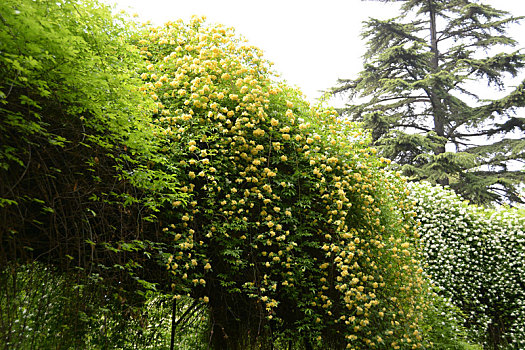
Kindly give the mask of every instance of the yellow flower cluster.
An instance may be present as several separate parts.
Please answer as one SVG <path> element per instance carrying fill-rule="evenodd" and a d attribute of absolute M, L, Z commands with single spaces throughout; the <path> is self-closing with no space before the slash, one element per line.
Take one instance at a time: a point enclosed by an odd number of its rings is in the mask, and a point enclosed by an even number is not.
<path fill-rule="evenodd" d="M 294 90 L 272 83 L 269 63 L 262 59 L 262 52 L 235 37 L 232 30 L 221 26 L 205 25 L 203 19 L 195 18 L 187 25 L 179 21 L 154 29 L 140 42 L 142 55 L 149 61 L 146 72 L 140 74 L 145 84 L 139 89 L 156 103 L 154 127 L 158 136 L 165 139 L 165 158 L 179 167 L 174 170 L 181 190 L 190 196 L 189 203 L 173 202 L 173 223 L 168 228 L 176 240 L 175 251 L 167 265 L 181 285 L 191 286 L 194 295 L 207 303 L 214 302 L 214 285 L 227 274 L 232 280 L 224 282 L 242 291 L 263 307 L 269 320 L 279 318 L 280 296 L 289 300 L 300 291 L 301 302 L 308 301 L 320 326 L 328 325 L 345 336 L 349 348 L 372 348 L 390 341 L 392 348 L 408 345 L 421 349 L 421 336 L 416 333 L 422 306 L 417 296 L 422 286 L 421 272 L 413 255 L 414 228 L 399 177 L 389 176 L 380 169 L 383 161 L 373 157 L 374 152 L 361 145 L 367 139 L 355 125 L 339 119 L 335 110 L 309 106 Z M 318 286 L 318 290 L 303 289 L 304 279 Z M 305 258 L 313 263 L 305 275 Z"/>

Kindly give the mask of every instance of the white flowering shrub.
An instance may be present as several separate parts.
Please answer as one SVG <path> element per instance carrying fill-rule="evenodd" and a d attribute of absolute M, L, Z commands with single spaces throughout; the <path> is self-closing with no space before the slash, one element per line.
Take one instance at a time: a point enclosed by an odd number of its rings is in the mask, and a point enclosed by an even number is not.
<path fill-rule="evenodd" d="M 514 349 L 525 349 L 525 218 L 524 211 L 516 208 L 505 208 L 491 209 L 470 205 L 452 191 L 423 182 L 411 184 L 411 197 L 416 203 L 415 208 L 417 216 L 421 224 L 420 229 L 422 249 L 426 271 L 432 280 L 441 290 L 443 295 L 450 298 L 466 315 L 467 325 L 484 344 L 493 348 L 504 346 Z"/>

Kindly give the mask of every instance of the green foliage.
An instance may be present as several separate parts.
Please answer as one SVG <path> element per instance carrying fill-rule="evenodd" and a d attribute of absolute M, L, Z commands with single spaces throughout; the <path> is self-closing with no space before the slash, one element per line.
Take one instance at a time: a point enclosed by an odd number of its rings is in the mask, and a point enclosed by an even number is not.
<path fill-rule="evenodd" d="M 73 288 L 77 280 L 73 274 L 68 279 L 53 274 L 49 269 L 38 264 L 33 264 L 21 267 L 10 264 L 2 269 L 0 276 L 0 349 L 20 349 L 35 348 L 40 349 L 61 347 L 66 348 L 73 348 L 81 346 L 79 342 L 82 337 L 82 330 L 86 325 L 86 312 L 93 307 L 93 301 L 88 298 L 82 298 L 86 303 L 81 302 L 79 296 L 84 294 L 83 288 Z"/>
<path fill-rule="evenodd" d="M 425 332 L 441 318 L 423 319 L 432 304 L 418 259 L 416 225 L 401 176 L 383 171 L 387 159 L 377 158 L 362 130 L 338 116 L 334 110 L 322 106 L 310 107 L 296 90 L 275 83 L 270 67 L 258 49 L 248 46 L 227 27 L 207 25 L 197 17 L 187 24 L 180 21 L 157 28 L 137 29 L 96 1 L 7 1 L 0 3 L 0 52 L 0 102 L 4 118 L 0 119 L 0 258 L 2 262 L 1 316 L 3 343 L 20 347 L 109 348 L 165 348 L 173 294 L 177 302 L 176 319 L 179 346 L 241 349 L 277 346 L 294 348 L 408 349 L 425 347 L 434 339 Z M 45 265 L 20 263 L 41 260 Z"/>
<path fill-rule="evenodd" d="M 333 92 L 349 94 L 350 102 L 343 112 L 372 130 L 373 141 L 382 155 L 392 160 L 408 178 L 447 185 L 475 203 L 508 202 L 523 202 L 519 189 L 524 180 L 524 174 L 515 161 L 523 162 L 525 146 L 522 135 L 525 130 L 524 120 L 517 112 L 524 105 L 523 82 L 501 99 L 487 100 L 477 95 L 482 82 L 497 90 L 504 90 L 506 78 L 515 77 L 525 64 L 525 57 L 520 51 L 502 52 L 505 47 L 515 46 L 517 42 L 504 34 L 508 26 L 522 19 L 480 3 L 468 0 L 397 0 L 401 4 L 401 16 L 386 20 L 369 19 L 364 26 L 363 37 L 368 39 L 364 69 L 355 80 L 342 80 Z"/>
<path fill-rule="evenodd" d="M 417 202 L 415 207 L 421 225 L 420 229 L 424 260 L 427 272 L 438 287 L 442 295 L 450 298 L 452 302 L 462 310 L 466 318 L 466 325 L 479 342 L 491 349 L 502 348 L 524 348 L 525 330 L 524 326 L 525 314 L 525 291 L 523 283 L 525 260 L 525 216 L 523 210 L 507 208 L 490 209 L 469 205 L 452 191 L 425 183 L 413 184 L 411 198 Z"/>
<path fill-rule="evenodd" d="M 131 293 L 157 288 L 150 280 L 160 281 L 168 275 L 158 263 L 165 249 L 166 237 L 159 232 L 155 216 L 164 204 L 183 197 L 177 191 L 177 179 L 152 167 L 165 159 L 158 157 L 158 145 L 147 122 L 152 105 L 138 91 L 139 77 L 135 74 L 144 64 L 137 51 L 129 42 L 137 29 L 124 18 L 112 15 L 110 8 L 95 1 L 28 1 L 7 0 L 0 3 L 0 111 L 0 262 L 34 259 L 50 262 L 63 270 L 74 268 L 102 277 L 108 287 L 122 288 Z M 126 298 L 131 305 L 143 296 L 137 295 Z"/>
<path fill-rule="evenodd" d="M 447 299 L 434 292 L 428 292 L 429 306 L 425 313 L 425 319 L 424 324 L 425 333 L 432 343 L 432 348 L 438 349 L 457 350 L 481 350 L 481 346 L 472 345 L 469 338 L 469 333 L 464 327 L 465 317 L 459 308 L 453 304 Z"/>

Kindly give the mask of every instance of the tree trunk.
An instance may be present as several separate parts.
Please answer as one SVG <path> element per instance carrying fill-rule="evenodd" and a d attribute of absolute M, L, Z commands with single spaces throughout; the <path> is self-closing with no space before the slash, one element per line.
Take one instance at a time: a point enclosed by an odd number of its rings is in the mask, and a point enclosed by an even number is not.
<path fill-rule="evenodd" d="M 445 137 L 444 128 L 444 109 L 439 93 L 439 87 L 435 80 L 430 88 L 430 98 L 432 103 L 434 122 L 434 130 L 438 136 Z M 439 52 L 437 44 L 437 33 L 436 14 L 432 2 L 434 0 L 428 0 L 430 13 L 430 27 L 431 49 L 431 55 L 432 53 L 430 64 L 432 74 L 437 74 L 439 71 Z M 443 145 L 443 149 L 437 152 L 439 154 L 445 152 Z"/>
<path fill-rule="evenodd" d="M 445 137 L 445 118 L 446 120 L 445 110 L 439 93 L 440 89 L 439 85 L 434 80 L 430 88 L 429 94 L 433 111 L 434 130 L 437 135 L 441 137 Z M 434 7 L 433 0 L 428 0 L 430 20 L 430 27 L 431 53 L 430 65 L 432 74 L 437 74 L 439 71 L 439 55 L 437 33 L 436 13 Z M 445 153 L 445 144 L 440 144 L 434 148 L 434 153 L 437 155 Z M 438 183 L 444 186 L 450 184 L 447 176 L 437 180 Z"/>

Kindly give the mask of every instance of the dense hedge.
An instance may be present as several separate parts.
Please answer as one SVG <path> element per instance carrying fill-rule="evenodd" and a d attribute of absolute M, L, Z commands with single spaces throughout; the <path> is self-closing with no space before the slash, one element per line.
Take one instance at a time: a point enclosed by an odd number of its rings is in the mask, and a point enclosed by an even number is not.
<path fill-rule="evenodd" d="M 157 102 L 155 125 L 159 139 L 163 140 L 166 165 L 181 182 L 181 190 L 189 195 L 188 202 L 174 201 L 172 209 L 164 212 L 165 232 L 173 237 L 175 245 L 167 265 L 174 277 L 173 289 L 209 304 L 214 346 L 218 348 L 244 348 L 270 343 L 275 339 L 324 348 L 419 348 L 423 346 L 420 324 L 423 307 L 421 271 L 412 247 L 415 237 L 415 227 L 402 183 L 396 176 L 388 177 L 380 160 L 367 148 L 361 131 L 352 124 L 337 119 L 335 111 L 310 106 L 294 91 L 275 82 L 258 49 L 248 46 L 229 29 L 204 23 L 199 17 L 188 23 L 179 22 L 149 28 L 149 33 L 138 41 L 141 53 L 150 63 L 143 75 L 144 83 L 140 90 Z"/>
<path fill-rule="evenodd" d="M 140 332 L 125 333 L 126 324 L 136 327 L 151 296 L 192 301 L 189 310 L 208 310 L 211 345 L 216 349 L 279 348 L 418 349 L 430 345 L 433 324 L 441 323 L 440 306 L 427 290 L 417 249 L 418 236 L 413 211 L 403 179 L 384 170 L 386 160 L 375 157 L 375 150 L 367 148 L 367 136 L 355 125 L 339 118 L 334 110 L 321 106 L 311 107 L 297 91 L 279 83 L 261 53 L 223 26 L 207 24 L 200 18 L 139 29 L 95 1 L 4 1 L 0 5 L 0 52 L 0 92 L 2 117 L 0 124 L 0 248 L 2 304 L 47 292 L 48 286 L 27 294 L 15 284 L 34 278 L 64 287 L 64 292 L 51 294 L 65 302 L 52 304 L 79 327 L 74 338 L 37 337 L 56 345 L 72 341 L 75 347 L 96 346 L 109 334 L 122 349 L 130 346 L 126 333 L 144 342 Z M 21 317 L 49 332 L 34 312 L 20 316 L 19 309 L 5 306 L 0 310 L 1 334 L 5 344 L 27 340 L 15 323 Z M 100 325 L 100 314 L 108 323 L 99 334 L 92 328 Z M 86 307 L 76 315 L 70 301 Z M 135 315 L 129 322 L 110 314 Z M 54 313 L 48 315 L 51 322 L 61 323 Z M 156 338 L 158 333 L 144 328 L 144 333 Z M 168 307 L 161 306 L 159 318 L 163 319 Z M 36 259 L 46 265 L 26 264 Z"/>
<path fill-rule="evenodd" d="M 450 190 L 424 183 L 413 183 L 411 196 L 417 203 L 415 207 L 421 225 L 420 231 L 426 270 L 435 284 L 441 288 L 441 293 L 450 298 L 465 314 L 468 327 L 474 332 L 480 341 L 490 348 L 505 346 L 515 349 L 525 348 L 525 214 L 523 209 L 503 207 L 492 209 L 470 205 Z"/>

